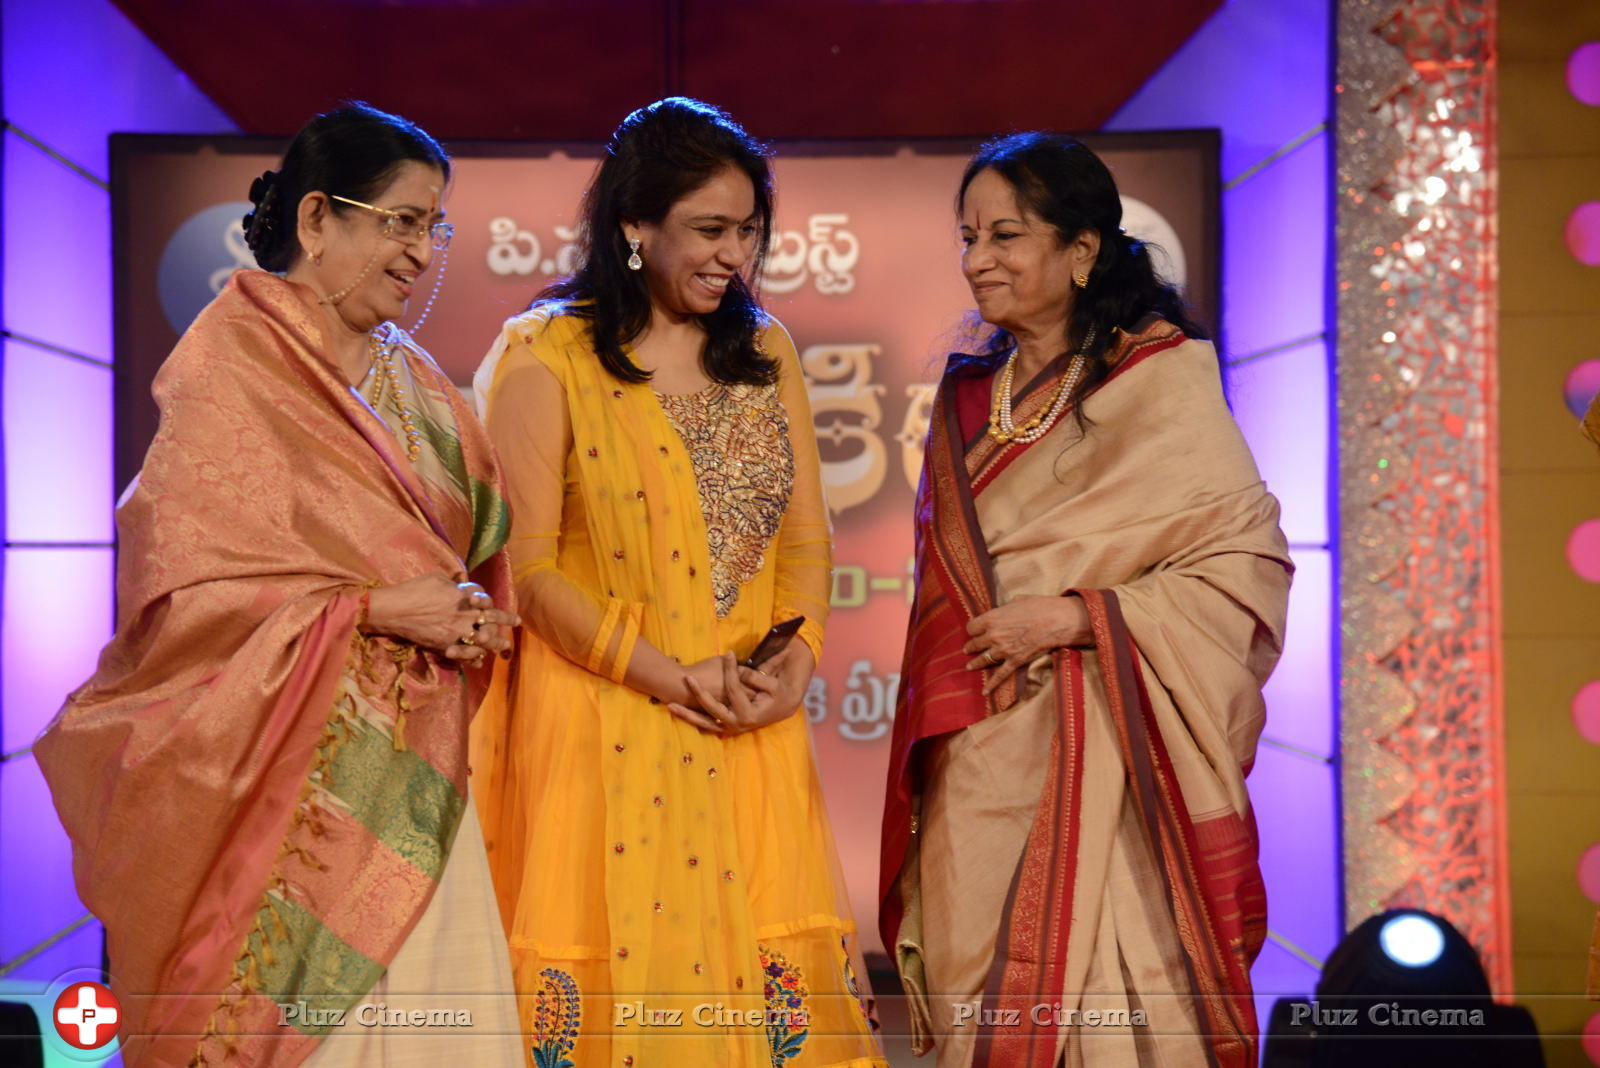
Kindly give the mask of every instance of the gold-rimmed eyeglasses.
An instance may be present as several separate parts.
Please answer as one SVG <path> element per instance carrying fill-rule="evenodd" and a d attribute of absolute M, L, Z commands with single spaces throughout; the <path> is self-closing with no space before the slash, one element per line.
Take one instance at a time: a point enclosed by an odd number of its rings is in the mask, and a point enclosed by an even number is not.
<path fill-rule="evenodd" d="M 427 224 L 412 212 L 387 209 L 341 196 L 330 194 L 330 199 L 380 214 L 384 217 L 384 231 L 386 236 L 404 244 L 413 244 L 427 239 L 435 250 L 445 250 L 448 246 L 455 230 L 453 224 L 442 222 Z"/>

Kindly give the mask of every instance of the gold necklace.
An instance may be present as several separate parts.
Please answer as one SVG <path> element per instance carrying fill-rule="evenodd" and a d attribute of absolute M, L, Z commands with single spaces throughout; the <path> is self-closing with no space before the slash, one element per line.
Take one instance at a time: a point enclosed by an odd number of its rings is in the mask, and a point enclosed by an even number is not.
<path fill-rule="evenodd" d="M 398 409 L 406 441 L 406 450 L 409 461 L 416 462 L 420 457 L 420 436 L 416 428 L 412 409 L 406 402 L 406 394 L 401 384 L 394 351 L 399 345 L 399 340 L 383 341 L 374 333 L 370 338 L 374 364 L 379 368 L 379 373 L 373 374 L 374 382 L 373 392 L 370 400 L 374 411 L 378 411 L 383 395 L 386 380 Z"/>
<path fill-rule="evenodd" d="M 1004 366 L 992 405 L 988 432 L 990 437 L 1003 445 L 1013 442 L 1032 443 L 1045 435 L 1064 411 L 1084 373 L 1087 352 L 1093 345 L 1095 334 L 1092 325 L 1083 344 L 1075 355 L 1067 373 L 1058 384 L 1050 405 L 1019 428 L 1013 422 L 1013 389 L 1015 370 L 1020 354 L 1020 348 L 1014 348 Z"/>

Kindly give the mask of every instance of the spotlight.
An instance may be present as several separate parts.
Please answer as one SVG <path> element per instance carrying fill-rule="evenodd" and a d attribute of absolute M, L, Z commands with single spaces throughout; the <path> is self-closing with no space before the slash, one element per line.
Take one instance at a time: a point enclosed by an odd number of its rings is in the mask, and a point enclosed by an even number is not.
<path fill-rule="evenodd" d="M 1326 961 L 1313 1000 L 1282 997 L 1273 1007 L 1264 1044 L 1262 1068 L 1543 1068 L 1544 1062 L 1532 1016 L 1520 1007 L 1498 1005 L 1492 1000 L 1487 976 L 1473 947 L 1447 920 L 1419 910 L 1398 909 L 1368 918 L 1346 935 Z"/>
<path fill-rule="evenodd" d="M 1433 964 L 1444 953 L 1445 939 L 1442 929 L 1424 913 L 1406 913 L 1394 917 L 1383 924 L 1379 933 L 1380 946 L 1390 959 L 1402 965 L 1420 968 Z"/>

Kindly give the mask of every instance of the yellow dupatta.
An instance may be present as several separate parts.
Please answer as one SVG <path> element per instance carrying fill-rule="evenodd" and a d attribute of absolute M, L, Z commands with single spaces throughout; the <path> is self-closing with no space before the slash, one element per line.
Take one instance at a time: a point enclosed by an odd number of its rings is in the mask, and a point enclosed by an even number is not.
<path fill-rule="evenodd" d="M 801 639 L 820 650 L 829 588 L 829 538 L 809 408 L 792 343 L 775 323 L 763 340 L 782 368 L 775 396 L 752 395 L 751 418 L 780 420 L 794 457 L 793 491 L 758 572 L 742 584 L 730 611 L 717 615 L 710 548 L 691 457 L 650 386 L 613 380 L 594 357 L 584 319 L 545 305 L 509 322 L 475 381 L 490 432 L 507 463 L 517 521 L 511 544 L 525 627 L 474 728 L 475 789 L 511 945 L 524 1022 L 538 1062 L 767 1065 L 778 1050 L 794 1066 L 871 1064 L 877 1056 L 848 960 L 855 933 L 833 871 L 833 852 L 803 716 L 729 740 L 700 733 L 622 682 L 638 636 L 686 664 L 729 650 L 746 653 L 774 621 L 805 614 Z"/>

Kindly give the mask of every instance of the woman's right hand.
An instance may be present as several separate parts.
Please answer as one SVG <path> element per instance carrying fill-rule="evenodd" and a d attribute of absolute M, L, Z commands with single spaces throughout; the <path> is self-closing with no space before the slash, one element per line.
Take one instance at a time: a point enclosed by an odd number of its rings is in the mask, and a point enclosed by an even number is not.
<path fill-rule="evenodd" d="M 678 701 L 668 701 L 668 712 L 707 732 L 719 734 L 726 734 L 726 725 L 710 712 L 710 708 L 723 709 L 729 700 L 729 676 L 726 666 L 727 656 L 718 654 L 682 668 L 684 691 Z M 754 697 L 754 692 L 737 681 L 736 674 L 732 683 L 745 698 Z"/>
<path fill-rule="evenodd" d="M 767 700 L 758 707 L 754 699 L 759 696 L 774 697 L 780 684 L 778 680 L 762 673 L 752 672 L 752 677 L 760 684 L 759 688 L 748 685 L 741 679 L 735 656 L 731 652 L 693 666 L 712 665 L 721 676 L 721 696 L 713 694 L 694 674 L 685 675 L 685 684 L 694 696 L 695 709 L 672 702 L 668 708 L 673 714 L 707 730 L 725 736 L 748 732 L 787 719 L 798 707 L 799 701 Z"/>
<path fill-rule="evenodd" d="M 440 653 L 453 660 L 477 661 L 490 652 L 504 652 L 510 649 L 510 629 L 521 622 L 515 614 L 496 609 L 489 595 L 476 582 L 464 581 L 440 571 L 391 585 L 374 588 L 370 595 L 366 632 L 390 636 Z"/>

